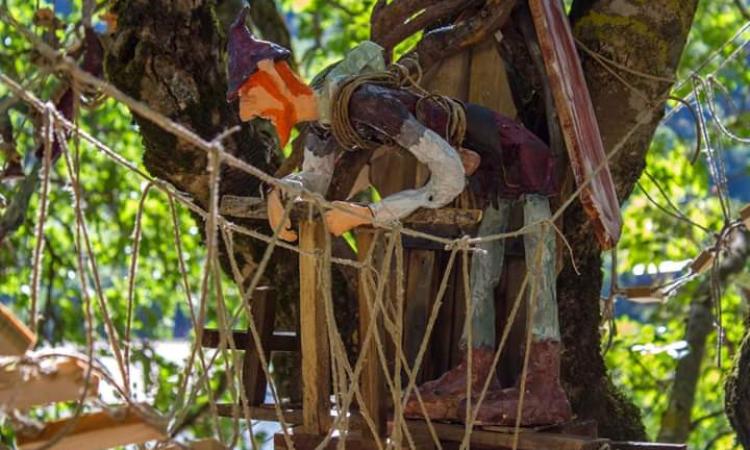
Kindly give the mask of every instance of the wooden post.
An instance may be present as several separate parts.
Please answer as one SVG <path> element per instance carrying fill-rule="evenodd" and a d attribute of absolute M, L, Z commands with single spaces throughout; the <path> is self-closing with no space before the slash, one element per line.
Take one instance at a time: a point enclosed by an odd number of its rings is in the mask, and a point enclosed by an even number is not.
<path fill-rule="evenodd" d="M 376 341 L 372 339 L 367 347 L 363 349 L 362 344 L 368 332 L 374 307 L 370 302 L 374 302 L 376 293 L 371 291 L 369 295 L 364 271 L 360 270 L 358 289 L 359 327 L 360 353 L 364 354 L 364 366 L 361 373 L 360 381 L 360 389 L 365 404 L 359 404 L 360 410 L 365 411 L 373 420 L 380 437 L 385 436 L 386 431 L 387 395 L 383 383 L 383 377 L 377 353 Z M 375 231 L 370 229 L 358 229 L 356 233 L 358 256 L 360 262 L 364 261 L 369 253 L 374 241 Z M 381 320 L 375 320 L 376 332 L 382 334 L 380 327 Z M 378 439 L 374 435 L 372 439 Z"/>
<path fill-rule="evenodd" d="M 266 361 L 270 361 L 272 346 L 272 339 L 274 332 L 275 310 L 275 300 L 273 288 L 264 286 L 255 289 L 251 307 L 255 323 L 248 326 L 255 326 L 259 333 Z M 264 403 L 265 397 L 267 380 L 249 328 L 246 337 L 246 344 L 243 362 L 243 384 L 247 397 L 250 406 L 258 406 Z"/>
<path fill-rule="evenodd" d="M 327 337 L 323 295 L 320 289 L 318 276 L 321 270 L 324 277 L 330 277 L 330 267 L 321 267 L 318 252 L 325 244 L 325 229 L 320 221 L 310 220 L 300 221 L 299 231 L 300 265 L 300 327 L 303 393 L 303 428 L 306 433 L 315 434 L 323 434 L 327 432 L 330 422 L 330 374 L 329 343 Z M 305 255 L 309 252 L 315 255 Z"/>

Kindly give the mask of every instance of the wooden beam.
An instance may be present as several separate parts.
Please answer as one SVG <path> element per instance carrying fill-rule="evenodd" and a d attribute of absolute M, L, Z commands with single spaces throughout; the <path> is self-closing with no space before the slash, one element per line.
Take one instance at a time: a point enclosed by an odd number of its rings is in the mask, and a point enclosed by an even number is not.
<path fill-rule="evenodd" d="M 383 384 L 384 378 L 378 357 L 375 339 L 371 339 L 367 347 L 362 347 L 362 342 L 369 331 L 371 319 L 373 312 L 376 293 L 372 291 L 368 292 L 368 284 L 365 277 L 366 271 L 359 270 L 358 296 L 359 326 L 358 331 L 360 342 L 360 353 L 364 354 L 364 361 L 359 382 L 364 404 L 359 404 L 360 410 L 365 410 L 375 423 L 375 427 L 380 437 L 368 436 L 368 440 L 380 439 L 386 433 L 386 403 L 388 395 Z M 357 242 L 358 256 L 359 261 L 363 262 L 369 253 L 374 242 L 375 232 L 371 230 L 359 229 L 355 234 Z M 375 333 L 380 333 L 382 340 L 381 320 L 375 320 Z"/>
<path fill-rule="evenodd" d="M 465 234 L 474 234 L 481 220 L 483 211 L 476 209 L 440 208 L 438 209 L 420 209 L 408 217 L 402 220 L 403 226 L 420 231 L 430 232 L 439 236 L 448 237 L 456 237 Z M 220 208 L 221 214 L 228 216 L 263 221 L 267 220 L 265 200 L 255 197 L 227 196 L 222 197 Z M 290 215 L 293 221 L 307 220 L 310 216 L 309 203 L 300 202 L 292 208 Z"/>
<path fill-rule="evenodd" d="M 299 351 L 299 340 L 295 332 L 291 331 L 274 331 L 268 341 L 263 344 L 265 349 L 266 345 L 270 351 L 278 351 L 295 352 Z M 237 350 L 247 351 L 248 349 L 253 352 L 255 351 L 255 346 L 252 342 L 252 336 L 245 331 L 237 330 L 233 332 L 233 337 Z M 218 348 L 221 341 L 219 329 L 204 329 L 202 339 L 201 346 L 208 348 Z"/>
<path fill-rule="evenodd" d="M 625 441 L 621 442 L 611 442 L 611 450 L 687 450 L 687 444 L 681 444 L 658 443 L 646 442 L 640 442 Z"/>
<path fill-rule="evenodd" d="M 278 422 L 278 418 L 273 404 L 264 404 L 250 407 L 250 415 L 253 420 L 257 420 L 274 422 Z M 298 425 L 303 423 L 303 417 L 302 410 L 299 406 L 291 408 L 283 404 L 281 408 L 286 423 L 292 425 Z M 218 414 L 223 417 L 233 417 L 233 405 L 228 403 L 219 403 L 217 406 Z M 244 415 L 240 408 L 240 418 L 245 419 Z"/>
<path fill-rule="evenodd" d="M 270 362 L 271 351 L 273 350 L 271 343 L 274 333 L 275 309 L 275 297 L 273 289 L 267 288 L 262 290 L 258 290 L 251 306 L 254 318 L 254 325 L 248 326 L 255 326 L 260 335 L 261 345 L 266 361 Z M 243 359 L 243 384 L 250 406 L 256 406 L 262 404 L 265 400 L 267 380 L 258 352 L 246 350 Z M 249 328 L 244 342 L 249 349 L 253 343 L 252 334 Z M 252 350 L 257 350 L 253 346 Z"/>
<path fill-rule="evenodd" d="M 13 409 L 24 409 L 35 406 L 67 401 L 74 401 L 78 400 L 85 386 L 86 364 L 73 358 L 66 358 L 56 363 L 55 368 L 21 365 L 8 367 L 0 371 L 0 406 L 8 410 Z M 99 376 L 92 372 L 87 394 L 88 398 L 98 396 Z"/>
<path fill-rule="evenodd" d="M 541 432 L 525 429 L 521 429 L 519 432 L 517 449 L 524 450 L 554 449 L 559 450 L 599 450 L 608 440 L 561 434 Z M 498 449 L 513 448 L 514 438 L 512 428 L 507 431 L 489 431 L 475 428 L 471 433 L 470 448 L 477 448 Z M 463 442 L 465 428 L 464 424 L 452 424 L 433 422 L 436 433 L 441 441 L 454 442 Z M 419 434 L 429 433 L 426 423 L 421 420 L 406 420 L 407 428 Z"/>
<path fill-rule="evenodd" d="M 324 268 L 319 261 L 319 253 L 325 246 L 325 230 L 323 224 L 316 220 L 307 220 L 300 223 L 299 230 L 300 266 L 300 326 L 303 396 L 303 423 L 305 431 L 312 434 L 326 434 L 330 423 L 330 393 L 331 389 L 329 351 L 326 320 L 324 312 L 324 296 L 320 288 L 320 276 L 330 279 L 330 266 Z"/>
<path fill-rule="evenodd" d="M 293 429 L 290 436 L 295 450 L 320 450 L 319 446 L 326 436 L 301 432 Z M 361 450 L 374 450 L 378 448 L 373 442 L 363 439 L 354 433 L 350 433 L 345 440 L 345 448 Z M 288 449 L 283 433 L 278 433 L 274 435 L 274 447 L 276 450 L 283 449 Z M 325 447 L 321 448 L 325 450 L 337 450 L 341 437 L 333 437 Z"/>
<path fill-rule="evenodd" d="M 58 450 L 102 450 L 124 445 L 139 444 L 155 440 L 163 440 L 167 438 L 163 425 L 146 419 L 130 408 L 125 408 L 115 413 L 104 412 L 82 415 L 71 426 L 70 422 L 75 419 L 65 419 L 53 422 L 47 423 L 41 431 L 33 435 L 17 434 L 17 444 L 21 450 L 33 450 L 45 448 L 62 432 L 71 427 L 51 448 Z"/>
<path fill-rule="evenodd" d="M 578 186 L 583 186 L 579 197 L 602 249 L 608 249 L 615 245 L 620 238 L 622 225 L 619 202 L 608 164 L 595 113 L 568 20 L 561 2 L 545 0 L 529 0 L 529 6 L 545 64 L 546 70 L 573 172 Z"/>
<path fill-rule="evenodd" d="M 36 344 L 36 335 L 25 325 L 19 320 L 11 310 L 0 303 L 0 356 L 22 356 Z"/>

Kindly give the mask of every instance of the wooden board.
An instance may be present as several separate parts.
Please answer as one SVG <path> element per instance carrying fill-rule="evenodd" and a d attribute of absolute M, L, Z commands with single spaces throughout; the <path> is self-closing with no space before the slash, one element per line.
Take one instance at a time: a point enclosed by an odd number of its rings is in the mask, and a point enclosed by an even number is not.
<path fill-rule="evenodd" d="M 577 184 L 581 187 L 587 180 L 592 179 L 581 191 L 580 200 L 590 220 L 601 247 L 605 249 L 613 247 L 619 239 L 622 227 L 619 204 L 600 134 L 597 121 L 567 17 L 562 8 L 562 1 L 529 0 L 529 5 L 545 63 L 546 69 L 572 168 Z"/>
<path fill-rule="evenodd" d="M 290 435 L 295 450 L 319 450 L 319 446 L 325 437 L 319 435 L 300 432 L 295 431 Z M 378 447 L 372 442 L 355 435 L 348 435 L 345 441 L 345 448 L 361 450 L 376 450 Z M 286 443 L 285 436 L 281 433 L 274 434 L 274 448 L 278 450 L 281 449 L 289 449 Z M 322 450 L 337 450 L 340 438 L 334 436 Z"/>
<path fill-rule="evenodd" d="M 0 303 L 0 356 L 22 356 L 36 344 L 36 337 L 34 333 L 19 320 L 11 310 Z"/>
<path fill-rule="evenodd" d="M 280 351 L 295 352 L 299 350 L 299 340 L 296 333 L 287 331 L 274 331 L 269 339 L 264 343 L 264 347 L 267 346 L 272 351 Z M 237 349 L 247 351 L 248 349 L 254 353 L 256 347 L 252 341 L 252 335 L 245 331 L 234 330 L 233 333 L 233 339 Z M 218 348 L 221 339 L 219 330 L 215 329 L 204 329 L 201 341 L 202 346 L 208 348 Z"/>
<path fill-rule="evenodd" d="M 155 440 L 163 440 L 167 438 L 163 426 L 145 419 L 131 409 L 126 408 L 114 414 L 104 412 L 82 415 L 62 438 L 50 448 L 56 450 L 102 450 L 123 445 L 134 444 L 140 444 Z M 48 423 L 38 434 L 32 436 L 19 433 L 16 438 L 20 450 L 33 450 L 45 447 L 63 430 L 68 426 L 70 419 L 66 419 Z"/>
<path fill-rule="evenodd" d="M 53 403 L 78 400 L 85 386 L 86 364 L 78 360 L 70 358 L 66 358 L 56 363 L 53 367 L 43 368 L 17 365 L 0 370 L 0 407 L 6 410 L 17 409 L 24 409 L 34 406 L 44 405 Z M 99 377 L 96 373 L 92 373 L 87 393 L 90 398 L 98 395 Z"/>
<path fill-rule="evenodd" d="M 569 450 L 599 450 L 608 440 L 571 435 L 552 433 L 538 432 L 522 428 L 519 432 L 517 450 L 538 450 L 542 449 Z M 514 434 L 508 432 L 490 431 L 475 428 L 471 433 L 470 448 L 499 449 L 513 448 Z M 432 423 L 441 442 L 463 442 L 465 428 L 463 424 Z M 407 425 L 410 431 L 416 435 L 423 435 L 429 431 L 425 422 L 421 420 L 407 420 Z"/>
<path fill-rule="evenodd" d="M 374 306 L 371 302 L 375 301 L 375 292 L 367 292 L 368 287 L 364 277 L 365 271 L 359 270 L 360 276 L 358 286 L 358 303 L 359 321 L 358 334 L 360 341 L 360 353 L 365 355 L 360 378 L 360 390 L 362 394 L 364 404 L 359 405 L 360 409 L 367 412 L 374 422 L 379 435 L 384 437 L 386 429 L 386 399 L 388 395 L 384 385 L 381 367 L 378 359 L 375 339 L 371 339 L 369 344 L 366 348 L 362 347 L 362 342 L 368 333 Z M 371 247 L 374 243 L 375 232 L 371 230 L 356 230 L 355 235 L 357 240 L 358 256 L 359 260 L 363 261 L 369 253 Z M 383 335 L 379 319 L 374 322 L 377 329 L 373 332 Z M 368 440 L 376 440 L 373 436 L 367 435 Z"/>
<path fill-rule="evenodd" d="M 303 407 L 303 422 L 305 431 L 312 434 L 323 434 L 327 432 L 330 422 L 330 373 L 329 346 L 324 309 L 324 298 L 319 287 L 319 273 L 324 270 L 323 276 L 330 278 L 330 266 L 321 268 L 316 252 L 325 247 L 325 230 L 321 222 L 313 220 L 300 222 L 299 231 L 299 247 L 301 251 L 299 259 L 300 275 L 300 332 L 302 359 Z M 305 251 L 314 255 L 304 255 Z"/>

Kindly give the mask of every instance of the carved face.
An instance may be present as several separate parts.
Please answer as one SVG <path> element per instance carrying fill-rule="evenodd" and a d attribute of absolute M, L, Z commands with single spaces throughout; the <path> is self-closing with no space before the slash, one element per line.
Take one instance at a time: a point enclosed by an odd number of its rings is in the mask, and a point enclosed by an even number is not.
<path fill-rule="evenodd" d="M 258 117 L 270 120 L 276 128 L 281 146 L 286 145 L 292 127 L 301 119 L 309 119 L 310 110 L 315 108 L 315 102 L 312 89 L 305 84 L 289 67 L 285 61 L 274 61 L 269 58 L 258 62 L 258 70 L 244 82 L 238 91 L 241 120 L 246 121 Z"/>

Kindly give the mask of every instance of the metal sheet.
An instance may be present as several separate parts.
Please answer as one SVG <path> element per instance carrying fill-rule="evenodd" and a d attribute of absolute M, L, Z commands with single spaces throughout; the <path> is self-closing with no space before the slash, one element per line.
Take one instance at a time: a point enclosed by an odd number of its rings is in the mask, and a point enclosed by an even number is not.
<path fill-rule="evenodd" d="M 585 184 L 581 192 L 580 199 L 591 222 L 602 249 L 612 248 L 619 239 L 622 225 L 618 200 L 603 146 L 596 118 L 583 72 L 567 18 L 562 8 L 562 2 L 555 0 L 528 0 L 544 59 L 547 72 L 576 182 L 579 187 Z"/>

